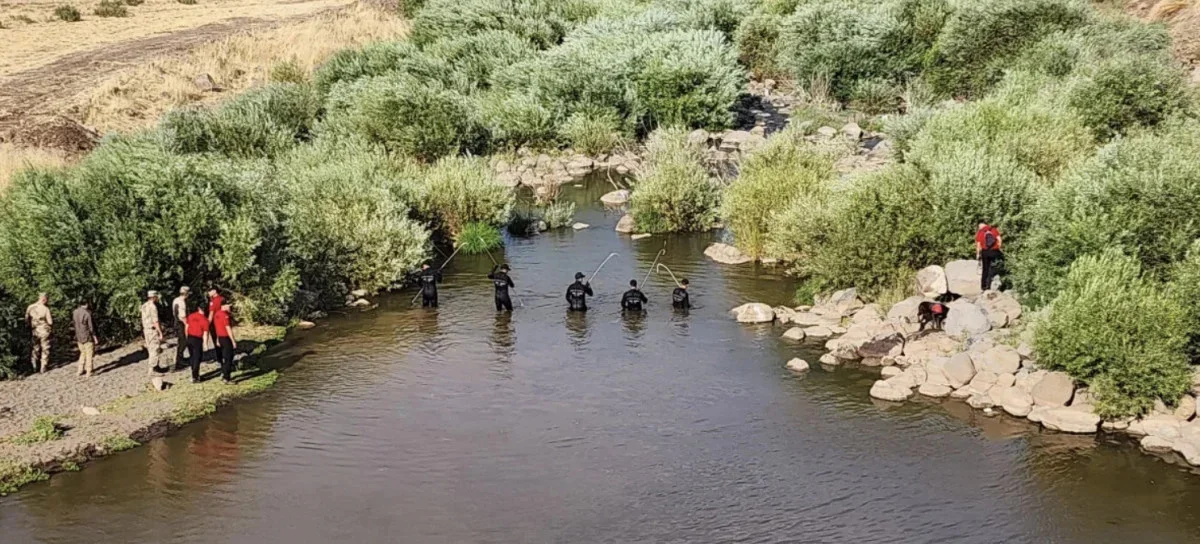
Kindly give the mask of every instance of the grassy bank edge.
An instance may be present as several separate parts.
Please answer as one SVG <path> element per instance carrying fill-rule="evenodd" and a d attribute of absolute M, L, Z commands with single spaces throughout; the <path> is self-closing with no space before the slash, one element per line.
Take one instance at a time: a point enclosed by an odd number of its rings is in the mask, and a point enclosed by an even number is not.
<path fill-rule="evenodd" d="M 136 395 L 113 400 L 100 407 L 101 413 L 120 414 L 136 413 L 140 409 L 150 410 L 151 415 L 132 432 L 125 434 L 114 434 L 97 441 L 84 444 L 72 451 L 61 451 L 48 459 L 0 459 L 0 496 L 8 495 L 28 484 L 47 480 L 54 473 L 78 471 L 87 462 L 143 445 L 154 439 L 166 436 L 185 425 L 215 413 L 217 409 L 236 400 L 256 395 L 273 386 L 279 378 L 279 371 L 258 368 L 255 363 L 272 347 L 279 345 L 291 328 L 279 327 L 247 327 L 245 339 L 261 343 L 238 364 L 241 369 L 233 373 L 234 385 L 225 385 L 220 380 L 212 379 L 199 384 L 177 383 L 165 391 L 147 390 Z M 170 410 L 152 408 L 169 402 Z"/>

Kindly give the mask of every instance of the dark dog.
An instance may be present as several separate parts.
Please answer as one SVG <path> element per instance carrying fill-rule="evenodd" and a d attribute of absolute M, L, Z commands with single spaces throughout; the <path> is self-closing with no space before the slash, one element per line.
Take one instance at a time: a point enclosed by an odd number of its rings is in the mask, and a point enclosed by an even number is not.
<path fill-rule="evenodd" d="M 919 322 L 920 326 L 919 331 L 923 331 L 928 324 L 932 329 L 941 330 L 943 327 L 944 321 L 948 315 L 949 309 L 945 303 L 924 301 L 919 304 L 918 309 Z"/>

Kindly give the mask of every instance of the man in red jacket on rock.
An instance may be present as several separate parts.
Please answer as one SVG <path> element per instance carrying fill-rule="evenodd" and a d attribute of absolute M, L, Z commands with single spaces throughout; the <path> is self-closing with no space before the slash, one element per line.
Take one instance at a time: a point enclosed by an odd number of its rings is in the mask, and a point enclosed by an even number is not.
<path fill-rule="evenodd" d="M 997 263 L 1003 258 L 1002 249 L 1002 241 L 999 230 L 985 223 L 980 223 L 975 236 L 976 254 L 982 268 L 981 281 L 981 291 L 990 290 L 993 280 L 997 275 Z"/>

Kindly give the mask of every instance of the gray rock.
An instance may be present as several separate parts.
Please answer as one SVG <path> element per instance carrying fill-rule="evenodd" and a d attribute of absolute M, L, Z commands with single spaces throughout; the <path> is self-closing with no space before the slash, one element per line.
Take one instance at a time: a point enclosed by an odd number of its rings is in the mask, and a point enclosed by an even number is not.
<path fill-rule="evenodd" d="M 936 265 L 932 265 L 918 271 L 915 277 L 917 293 L 926 298 L 935 298 L 948 292 L 948 286 L 946 272 L 942 266 Z"/>
<path fill-rule="evenodd" d="M 1142 419 L 1130 422 L 1127 431 L 1130 435 L 1139 436 L 1151 435 L 1166 439 L 1173 440 L 1181 436 L 1182 422 L 1172 415 L 1152 415 Z"/>
<path fill-rule="evenodd" d="M 1192 396 L 1185 393 L 1177 403 L 1176 407 L 1173 412 L 1176 418 L 1186 421 L 1189 420 L 1196 415 L 1197 406 L 1196 399 Z"/>
<path fill-rule="evenodd" d="M 954 391 L 949 385 L 935 384 L 927 382 L 918 388 L 918 393 L 928 397 L 941 398 L 948 396 Z"/>
<path fill-rule="evenodd" d="M 302 321 L 297 322 L 296 327 L 297 329 L 304 330 L 313 328 L 317 325 L 311 321 Z"/>
<path fill-rule="evenodd" d="M 799 327 L 793 327 L 785 332 L 782 336 L 783 339 L 795 341 L 801 341 L 805 339 L 806 335 L 803 329 Z"/>
<path fill-rule="evenodd" d="M 892 321 L 896 321 L 904 323 L 917 323 L 919 318 L 918 311 L 920 303 L 924 301 L 923 297 L 919 296 L 914 296 L 906 299 L 894 305 L 887 313 L 886 318 Z"/>
<path fill-rule="evenodd" d="M 1010 294 L 996 291 L 988 291 L 979 296 L 976 302 L 984 309 L 988 316 L 993 328 L 1000 328 L 1014 324 L 1022 314 L 1021 304 L 1014 298 Z"/>
<path fill-rule="evenodd" d="M 360 289 L 351 291 L 350 295 L 356 298 L 362 298 L 368 295 L 368 291 L 364 289 Z"/>
<path fill-rule="evenodd" d="M 1070 403 L 1074 393 L 1074 381 L 1065 372 L 1046 372 L 1034 385 L 1031 393 L 1036 405 L 1052 407 L 1062 407 Z"/>
<path fill-rule="evenodd" d="M 629 200 L 631 196 L 631 191 L 622 189 L 610 192 L 605 194 L 601 197 L 601 201 L 604 205 L 611 206 L 620 206 L 626 204 Z"/>
<path fill-rule="evenodd" d="M 762 144 L 765 140 L 764 136 L 745 131 L 735 130 L 726 132 L 722 135 L 719 149 L 726 152 L 751 150 Z"/>
<path fill-rule="evenodd" d="M 996 382 L 993 386 L 1008 387 L 1012 387 L 1015 382 L 1015 376 L 1011 373 L 1001 373 L 997 375 Z"/>
<path fill-rule="evenodd" d="M 986 393 L 997 383 L 998 375 L 990 370 L 981 370 L 976 373 L 966 387 L 974 393 Z"/>
<path fill-rule="evenodd" d="M 949 397 L 960 400 L 964 400 L 968 398 L 975 393 L 967 386 L 963 386 L 953 391 Z"/>
<path fill-rule="evenodd" d="M 980 288 L 981 278 L 981 271 L 978 261 L 972 260 L 958 260 L 946 264 L 944 268 L 947 280 L 947 285 L 949 292 L 966 297 L 977 296 L 983 292 Z"/>
<path fill-rule="evenodd" d="M 951 335 L 960 337 L 981 334 L 991 329 L 991 323 L 983 309 L 965 300 L 960 299 L 947 304 L 949 312 L 944 323 L 945 332 Z"/>
<path fill-rule="evenodd" d="M 631 240 L 635 241 L 650 238 L 652 235 L 648 233 L 643 233 L 639 234 L 633 234 L 630 236 Z"/>
<path fill-rule="evenodd" d="M 362 308 L 368 307 L 372 304 L 369 300 L 360 298 L 360 299 L 355 300 L 348 305 L 349 307 Z"/>
<path fill-rule="evenodd" d="M 856 324 L 881 322 L 884 318 L 882 311 L 878 304 L 869 304 L 853 313 L 851 322 Z"/>
<path fill-rule="evenodd" d="M 830 315 L 847 316 L 851 315 L 856 311 L 864 307 L 864 305 L 858 297 L 856 288 L 851 288 L 837 291 L 827 297 L 819 299 L 815 305 L 812 311 L 819 314 Z"/>
<path fill-rule="evenodd" d="M 900 368 L 895 366 L 886 366 L 881 369 L 881 377 L 885 380 L 892 377 L 896 376 L 902 373 L 904 371 Z"/>
<path fill-rule="evenodd" d="M 950 385 L 956 388 L 961 387 L 971 382 L 976 373 L 973 363 L 969 354 L 965 353 L 960 353 L 955 355 L 946 361 L 943 366 L 943 371 Z"/>
<path fill-rule="evenodd" d="M 81 411 L 84 415 L 91 416 L 98 416 L 101 414 L 100 410 L 94 407 L 90 406 L 82 406 Z"/>
<path fill-rule="evenodd" d="M 731 310 L 731 312 L 739 323 L 768 323 L 774 321 L 774 311 L 770 306 L 760 303 L 747 303 Z"/>
<path fill-rule="evenodd" d="M 1002 345 L 993 347 L 984 352 L 976 357 L 976 367 L 988 370 L 997 374 L 1002 375 L 1006 374 L 1013 375 L 1020 369 L 1020 357 L 1012 347 Z"/>
<path fill-rule="evenodd" d="M 166 383 L 163 378 L 159 377 L 153 377 L 151 380 L 151 387 L 156 391 L 162 391 L 166 389 Z"/>
<path fill-rule="evenodd" d="M 635 222 L 631 215 L 626 214 L 620 218 L 615 228 L 616 232 L 621 233 L 631 233 L 635 231 Z"/>
<path fill-rule="evenodd" d="M 816 132 L 818 135 L 827 139 L 836 137 L 838 134 L 838 130 L 832 127 L 824 126 L 818 128 Z"/>
<path fill-rule="evenodd" d="M 833 332 L 828 327 L 822 326 L 815 326 L 802 329 L 802 333 L 808 338 L 827 338 L 833 336 Z"/>
<path fill-rule="evenodd" d="M 713 243 L 703 252 L 707 257 L 719 263 L 733 265 L 743 264 L 753 261 L 753 258 L 743 253 L 737 248 L 731 245 L 722 243 Z"/>
<path fill-rule="evenodd" d="M 1067 433 L 1088 434 L 1097 432 L 1101 419 L 1098 415 L 1091 411 L 1065 407 L 1046 407 L 1045 411 L 1041 418 L 1042 425 L 1048 429 Z"/>
<path fill-rule="evenodd" d="M 902 354 L 905 340 L 903 335 L 897 332 L 885 332 L 874 336 L 859 345 L 857 349 L 857 354 L 862 358 L 880 358 L 889 356 L 894 357 Z"/>
<path fill-rule="evenodd" d="M 800 311 L 791 315 L 789 319 L 792 323 L 801 326 L 832 326 L 840 323 L 840 317 L 813 313 L 808 311 Z"/>
<path fill-rule="evenodd" d="M 1033 400 L 1029 393 L 1015 387 L 1002 387 L 998 385 L 992 388 L 988 393 L 994 403 L 1000 406 L 1009 414 L 1018 417 L 1025 417 L 1032 410 L 1033 404 Z"/>
<path fill-rule="evenodd" d="M 787 324 L 792 322 L 792 318 L 796 315 L 796 311 L 785 306 L 775 306 L 773 309 L 777 321 L 781 324 Z"/>
<path fill-rule="evenodd" d="M 1168 453 L 1174 450 L 1174 442 L 1170 440 L 1161 437 L 1148 435 L 1142 438 L 1140 442 L 1141 447 L 1145 450 L 1152 453 Z"/>
<path fill-rule="evenodd" d="M 698 129 L 689 133 L 687 137 L 688 142 L 694 145 L 706 145 L 711 137 L 709 133 L 702 129 Z"/>
<path fill-rule="evenodd" d="M 818 359 L 821 364 L 832 366 L 838 366 L 843 363 L 841 360 L 829 353 L 825 353 Z"/>
<path fill-rule="evenodd" d="M 212 92 L 220 90 L 213 78 L 208 73 L 203 73 L 194 78 L 194 83 L 198 90 L 202 92 Z"/>
<path fill-rule="evenodd" d="M 810 367 L 808 363 L 802 359 L 798 358 L 793 358 L 787 362 L 786 367 L 790 370 L 797 372 L 801 372 L 808 371 Z"/>
<path fill-rule="evenodd" d="M 874 398 L 887 401 L 898 402 L 903 401 L 911 397 L 913 393 L 911 388 L 905 388 L 897 387 L 884 380 L 877 380 L 872 386 L 868 394 Z"/>
<path fill-rule="evenodd" d="M 967 399 L 967 404 L 976 409 L 989 409 L 995 404 L 987 393 L 974 393 L 969 397 Z"/>
<path fill-rule="evenodd" d="M 851 139 L 857 141 L 863 136 L 863 131 L 858 124 L 851 122 L 843 126 L 841 130 L 842 134 Z"/>

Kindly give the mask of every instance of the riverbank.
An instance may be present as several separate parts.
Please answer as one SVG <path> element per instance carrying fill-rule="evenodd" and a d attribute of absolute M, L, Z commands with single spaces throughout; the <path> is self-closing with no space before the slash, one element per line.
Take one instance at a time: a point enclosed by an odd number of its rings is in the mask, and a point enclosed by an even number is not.
<path fill-rule="evenodd" d="M 259 393 L 274 384 L 279 375 L 276 371 L 254 367 L 253 360 L 282 339 L 286 330 L 281 327 L 241 327 L 238 366 L 232 386 L 223 384 L 219 378 L 219 364 L 209 359 L 200 367 L 206 382 L 190 384 L 190 369 L 175 369 L 161 376 L 167 387 L 160 391 L 153 389 L 146 373 L 146 355 L 140 341 L 104 352 L 96 357 L 94 375 L 90 378 L 78 377 L 75 362 L 59 364 L 46 373 L 33 375 L 21 380 L 0 382 L 0 470 L 0 494 L 9 493 L 28 483 L 47 479 L 52 473 L 77 470 L 87 461 L 135 447 L 212 413 L 220 406 L 236 399 Z M 173 339 L 164 351 L 165 360 L 173 359 L 175 345 Z"/>
<path fill-rule="evenodd" d="M 981 291 L 977 263 L 964 260 L 927 267 L 912 280 L 914 295 L 890 306 L 863 303 L 854 288 L 839 291 L 808 306 L 791 308 L 749 303 L 731 311 L 740 323 L 777 323 L 789 327 L 781 337 L 799 345 L 821 343 L 826 353 L 813 363 L 797 358 L 787 361 L 786 368 L 802 373 L 819 363 L 828 372 L 845 365 L 877 369 L 880 377 L 871 384 L 868 395 L 882 407 L 920 398 L 962 402 L 990 417 L 1013 417 L 1054 432 L 1073 434 L 1124 434 L 1140 444 L 1142 450 L 1183 466 L 1200 466 L 1200 427 L 1196 395 L 1200 393 L 1200 367 L 1192 366 L 1192 389 L 1170 404 L 1156 400 L 1153 409 L 1141 417 L 1104 418 L 1095 393 L 1063 371 L 1046 369 L 1038 364 L 1033 328 L 1017 296 L 1009 292 Z M 919 304 L 948 295 L 956 300 L 948 303 L 949 313 L 942 330 L 919 330 Z"/>

